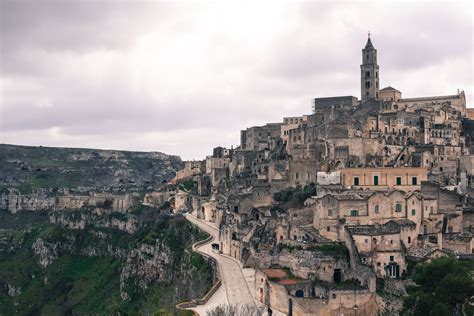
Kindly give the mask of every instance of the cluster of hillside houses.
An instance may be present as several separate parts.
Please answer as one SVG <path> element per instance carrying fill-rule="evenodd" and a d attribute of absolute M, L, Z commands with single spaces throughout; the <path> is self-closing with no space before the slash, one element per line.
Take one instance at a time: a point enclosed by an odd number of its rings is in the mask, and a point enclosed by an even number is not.
<path fill-rule="evenodd" d="M 243 265 L 257 268 L 256 287 L 257 299 L 271 308 L 290 315 L 348 315 L 356 311 L 361 315 L 371 315 L 384 306 L 383 299 L 377 295 L 378 280 L 402 281 L 409 277 L 412 266 L 442 256 L 455 256 L 466 259 L 472 257 L 474 224 L 474 110 L 467 108 L 464 92 L 446 96 L 403 98 L 400 91 L 391 87 L 379 89 L 379 67 L 377 63 L 377 52 L 369 38 L 362 52 L 361 79 L 361 99 L 349 96 L 314 99 L 312 114 L 284 118 L 282 122 L 251 127 L 241 131 L 241 144 L 235 149 L 217 147 L 204 161 L 188 161 L 184 169 L 177 173 L 174 185 L 146 196 L 148 204 L 158 204 L 171 200 L 174 210 L 192 212 L 195 216 L 220 225 L 220 251 L 241 261 Z M 303 200 L 295 200 L 294 192 L 314 192 Z M 276 200 L 276 194 L 286 190 L 287 200 Z M 187 189 L 181 184 L 192 183 Z"/>

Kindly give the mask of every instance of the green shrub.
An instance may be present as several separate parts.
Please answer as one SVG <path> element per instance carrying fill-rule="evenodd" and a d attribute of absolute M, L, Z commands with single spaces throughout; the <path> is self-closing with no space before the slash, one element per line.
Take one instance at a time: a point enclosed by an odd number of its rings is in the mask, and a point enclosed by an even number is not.
<path fill-rule="evenodd" d="M 465 304 L 464 308 L 468 308 L 470 298 L 474 296 L 474 281 L 472 276 L 474 269 L 474 262 L 470 261 L 459 261 L 452 257 L 436 258 L 430 263 L 426 263 L 420 266 L 414 275 L 413 280 L 420 286 L 408 289 L 409 294 L 404 301 L 403 315 L 439 315 L 458 314 Z"/>
<path fill-rule="evenodd" d="M 283 190 L 274 194 L 274 199 L 279 202 L 283 203 L 287 203 L 291 202 L 294 203 L 301 204 L 308 198 L 312 196 L 316 195 L 316 187 L 314 183 L 309 184 L 311 185 L 306 185 L 303 187 L 299 185 L 294 188 L 290 187 Z"/>

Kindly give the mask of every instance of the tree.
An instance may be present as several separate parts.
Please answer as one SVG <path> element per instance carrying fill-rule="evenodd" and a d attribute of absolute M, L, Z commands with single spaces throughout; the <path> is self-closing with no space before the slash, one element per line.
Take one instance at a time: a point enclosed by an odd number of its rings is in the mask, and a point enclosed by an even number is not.
<path fill-rule="evenodd" d="M 460 314 L 463 307 L 474 294 L 474 282 L 473 278 L 474 268 L 474 262 L 470 261 L 459 261 L 452 257 L 434 259 L 431 263 L 424 263 L 416 272 L 412 279 L 420 286 L 408 289 L 409 295 L 404 301 L 403 315 L 456 315 Z"/>
<path fill-rule="evenodd" d="M 230 305 L 220 305 L 211 310 L 207 312 L 207 316 L 261 316 L 261 314 L 255 305 L 237 304 L 232 304 Z"/>

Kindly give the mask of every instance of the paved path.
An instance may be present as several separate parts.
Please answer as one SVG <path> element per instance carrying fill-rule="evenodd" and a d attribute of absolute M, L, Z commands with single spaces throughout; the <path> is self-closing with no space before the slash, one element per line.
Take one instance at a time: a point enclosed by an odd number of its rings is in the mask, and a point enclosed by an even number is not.
<path fill-rule="evenodd" d="M 217 305 L 224 304 L 247 304 L 255 306 L 255 302 L 239 262 L 236 259 L 218 254 L 212 251 L 211 244 L 214 242 L 218 242 L 219 231 L 214 223 L 208 223 L 188 213 L 184 216 L 191 222 L 214 237 L 212 241 L 200 246 L 196 250 L 204 253 L 216 259 L 218 263 L 218 268 L 222 282 L 222 286 L 220 288 L 210 299 L 207 304 L 196 307 L 195 310 L 201 315 L 206 315 L 205 310 L 206 311 Z"/>

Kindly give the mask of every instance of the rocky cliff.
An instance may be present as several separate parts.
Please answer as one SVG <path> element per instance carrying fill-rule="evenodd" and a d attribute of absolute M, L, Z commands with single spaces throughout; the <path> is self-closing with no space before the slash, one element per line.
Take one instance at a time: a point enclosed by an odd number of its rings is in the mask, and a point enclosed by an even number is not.
<path fill-rule="evenodd" d="M 20 198 L 21 203 L 28 205 L 39 205 L 41 198 L 53 194 L 63 194 L 69 190 L 73 195 L 79 192 L 135 192 L 150 189 L 173 178 L 177 170 L 181 169 L 184 165 L 179 157 L 156 152 L 136 152 L 105 150 L 41 147 L 32 147 L 0 144 L 0 189 L 11 189 L 15 188 L 19 191 L 10 192 L 14 195 L 1 195 L 3 201 L 5 196 L 13 197 L 18 195 L 31 196 L 32 200 L 29 204 L 27 197 Z M 14 198 L 9 201 L 8 205 L 15 205 L 18 199 Z M 37 190 L 46 190 L 37 194 Z M 2 201 L 4 208 L 6 202 Z"/>
<path fill-rule="evenodd" d="M 215 271 L 210 263 L 191 251 L 191 244 L 207 237 L 180 216 L 170 214 L 169 203 L 158 208 L 142 205 L 144 195 L 172 178 L 183 163 L 178 157 L 157 153 L 145 153 L 0 145 L 0 315 L 57 314 L 176 314 L 175 304 L 181 301 L 202 297 L 212 285 Z"/>
<path fill-rule="evenodd" d="M 75 313 L 73 314 L 128 313 L 134 311 L 166 312 L 174 313 L 174 305 L 180 301 L 203 296 L 212 285 L 214 273 L 209 263 L 191 251 L 191 244 L 206 236 L 193 227 L 182 217 L 162 214 L 151 208 L 139 214 L 125 213 L 122 219 L 114 219 L 125 223 L 132 219 L 138 225 L 132 230 L 125 225 L 114 225 L 109 213 L 98 213 L 91 210 L 80 210 L 59 215 L 54 212 L 42 214 L 42 220 L 22 228 L 1 228 L 0 233 L 0 314 Z M 29 212 L 9 214 L 11 221 L 21 221 Z M 100 298 L 91 300 L 93 294 Z"/>

